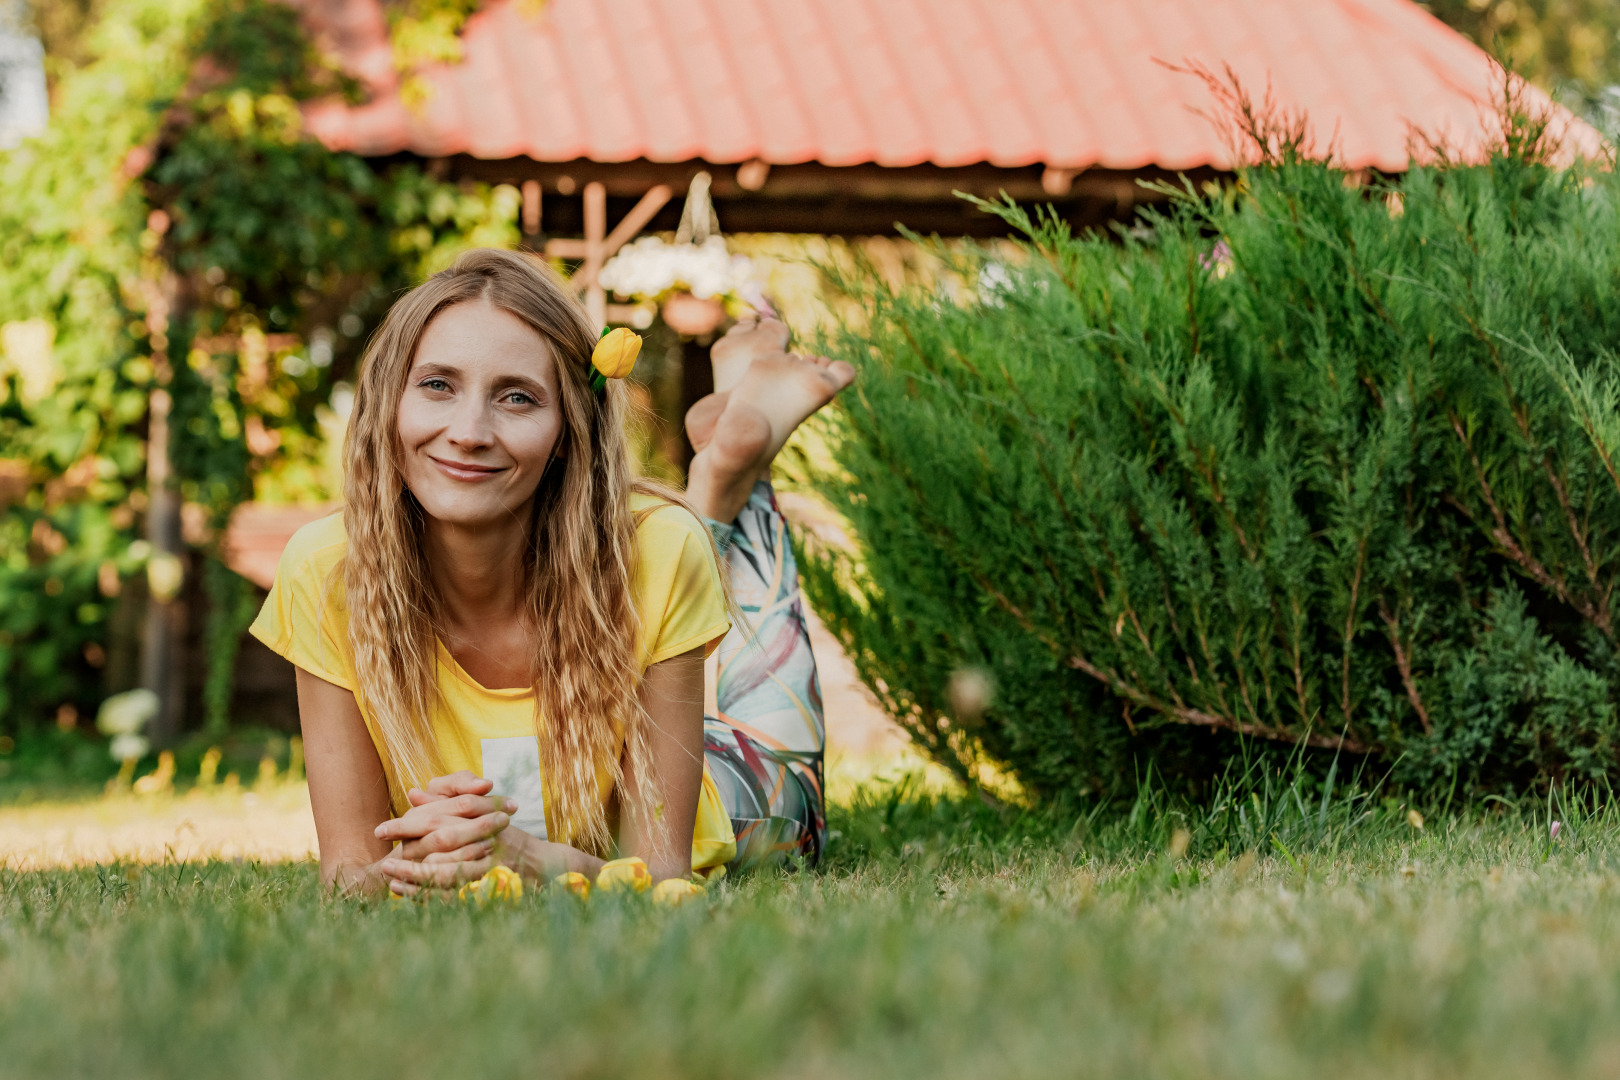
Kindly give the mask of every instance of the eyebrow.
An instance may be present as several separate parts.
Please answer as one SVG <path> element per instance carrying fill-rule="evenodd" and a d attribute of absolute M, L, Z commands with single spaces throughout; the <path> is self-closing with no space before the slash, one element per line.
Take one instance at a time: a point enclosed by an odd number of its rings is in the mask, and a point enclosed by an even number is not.
<path fill-rule="evenodd" d="M 414 365 L 408 378 L 418 379 L 435 375 L 460 377 L 463 373 L 461 368 L 442 363 L 428 362 Z M 527 390 L 542 398 L 550 395 L 543 384 L 527 376 L 514 374 L 502 377 L 500 381 L 508 385 Z"/>

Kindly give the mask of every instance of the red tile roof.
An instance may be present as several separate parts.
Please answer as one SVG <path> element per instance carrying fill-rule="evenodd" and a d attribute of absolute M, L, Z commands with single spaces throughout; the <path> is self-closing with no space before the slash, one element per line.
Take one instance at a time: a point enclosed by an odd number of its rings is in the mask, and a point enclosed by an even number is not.
<path fill-rule="evenodd" d="M 308 126 L 327 145 L 374 156 L 399 152 L 501 158 L 741 162 L 960 166 L 969 165 L 1180 169 L 1231 164 L 1227 143 L 1199 110 L 1211 109 L 1211 96 L 1200 80 L 1163 66 L 1197 62 L 1219 72 L 1227 64 L 1256 97 L 1270 84 L 1280 105 L 1306 111 L 1321 142 L 1334 137 L 1347 168 L 1404 169 L 1416 128 L 1468 157 L 1478 153 L 1492 129 L 1498 78 L 1484 53 L 1408 0 L 544 0 L 494 0 L 465 24 L 463 63 L 424 72 L 434 93 L 414 111 L 402 103 L 378 0 L 294 0 L 374 93 L 358 108 L 326 103 L 308 110 Z M 1601 143 L 1594 129 L 1571 120 L 1570 141 L 1583 154 L 1596 155 Z"/>

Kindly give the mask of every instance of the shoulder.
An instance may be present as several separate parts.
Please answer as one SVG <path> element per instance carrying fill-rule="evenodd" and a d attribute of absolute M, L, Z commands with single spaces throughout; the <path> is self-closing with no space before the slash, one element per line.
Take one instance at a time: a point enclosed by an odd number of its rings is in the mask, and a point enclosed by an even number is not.
<path fill-rule="evenodd" d="M 636 520 L 638 542 L 644 549 L 654 546 L 680 546 L 690 537 L 708 546 L 708 529 L 697 516 L 682 506 L 650 494 L 636 492 L 630 496 L 630 509 Z"/>
<path fill-rule="evenodd" d="M 278 564 L 277 581 L 298 581 L 302 583 L 324 583 L 346 555 L 348 542 L 342 514 L 340 510 L 311 522 L 297 530 L 289 540 Z"/>
<path fill-rule="evenodd" d="M 339 569 L 348 549 L 342 516 L 336 512 L 303 526 L 291 537 L 282 554 L 273 585 L 249 631 L 273 651 L 327 682 L 351 690 L 356 686 L 346 640 L 346 598 Z"/>
<path fill-rule="evenodd" d="M 286 552 L 301 558 L 307 558 L 327 552 L 334 548 L 346 549 L 347 537 L 342 511 L 334 511 L 299 528 L 289 540 Z"/>
<path fill-rule="evenodd" d="M 630 501 L 637 523 L 636 597 L 643 621 L 644 665 L 650 665 L 698 648 L 711 649 L 730 627 L 725 590 L 710 533 L 700 518 L 682 506 L 651 494 L 635 493 Z"/>

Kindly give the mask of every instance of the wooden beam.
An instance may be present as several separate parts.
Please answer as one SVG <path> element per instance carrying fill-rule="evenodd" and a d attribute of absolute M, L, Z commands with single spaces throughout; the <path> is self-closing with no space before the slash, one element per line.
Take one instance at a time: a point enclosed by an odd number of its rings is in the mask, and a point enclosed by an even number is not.
<path fill-rule="evenodd" d="M 739 168 L 702 162 L 658 163 L 641 160 L 613 164 L 587 161 L 539 162 L 527 158 L 479 159 L 458 155 L 452 173 L 453 177 L 519 185 L 526 179 L 538 179 L 545 189 L 565 194 L 563 181 L 604 183 L 610 199 L 639 198 L 656 184 L 684 190 L 697 170 L 706 169 L 713 174 L 711 193 L 715 199 L 737 199 L 773 204 L 803 200 L 835 199 L 847 204 L 866 201 L 919 202 L 957 202 L 956 190 L 995 199 L 1003 190 L 1019 201 L 1043 202 L 1104 198 L 1115 202 L 1119 183 L 1133 184 L 1137 178 L 1178 182 L 1180 172 L 1148 167 L 1138 170 L 1114 170 L 1097 167 L 1073 170 L 1067 195 L 1052 196 L 1041 184 L 1047 170 L 1043 164 L 1003 168 L 982 163 L 958 167 L 921 166 L 887 167 L 874 165 L 828 166 L 815 163 L 770 166 L 768 181 L 758 192 L 747 189 L 738 179 Z M 1206 167 L 1184 170 L 1195 183 L 1228 175 Z"/>
<path fill-rule="evenodd" d="M 673 189 L 666 185 L 656 185 L 644 194 L 638 202 L 605 239 L 602 244 L 602 257 L 604 261 L 612 257 L 625 244 L 635 237 L 671 198 Z M 587 255 L 587 240 L 560 238 L 547 241 L 543 253 L 549 257 L 569 259 L 585 259 Z"/>
<path fill-rule="evenodd" d="M 728 165 L 712 166 L 712 195 L 721 220 L 729 232 L 800 232 L 849 236 L 894 235 L 897 222 L 926 235 L 1001 237 L 1013 232 L 1006 223 L 954 195 L 955 190 L 994 199 L 1004 192 L 1023 204 L 1051 205 L 1076 229 L 1129 220 L 1136 207 L 1163 201 L 1160 191 L 1138 187 L 1138 180 L 1180 182 L 1179 175 L 1154 168 L 1132 171 L 1091 168 L 1073 175 L 1066 196 L 1052 196 L 1042 186 L 1044 165 L 1004 168 L 981 165 L 947 168 L 932 166 L 884 167 L 869 165 L 835 167 L 807 163 L 771 166 L 768 183 L 759 191 L 744 190 Z M 526 179 L 537 179 L 545 190 L 561 192 L 566 178 L 582 188 L 591 181 L 604 184 L 611 214 L 631 208 L 653 188 L 666 185 L 681 193 L 698 163 L 588 162 L 547 163 L 524 159 L 485 160 L 458 155 L 452 176 L 519 185 Z M 584 261 L 583 200 L 579 194 L 553 199 L 546 206 L 547 229 L 556 236 L 544 249 L 548 256 Z M 673 230 L 677 225 L 680 202 L 672 197 L 641 230 Z M 1187 171 L 1194 186 L 1231 177 L 1207 168 Z"/>
<path fill-rule="evenodd" d="M 586 292 L 586 309 L 594 327 L 599 329 L 606 325 L 606 294 L 599 281 L 600 271 L 605 260 L 603 252 L 606 229 L 606 188 L 599 180 L 586 184 L 583 194 L 583 202 L 585 233 L 585 261 L 579 273 Z"/>
<path fill-rule="evenodd" d="M 586 240 L 561 238 L 547 241 L 543 253 L 548 257 L 567 259 L 585 259 L 587 251 Z"/>
<path fill-rule="evenodd" d="M 647 191 L 633 208 L 620 222 L 607 237 L 604 244 L 603 259 L 610 258 L 626 243 L 633 239 L 671 198 L 673 189 L 666 185 L 657 185 Z"/>

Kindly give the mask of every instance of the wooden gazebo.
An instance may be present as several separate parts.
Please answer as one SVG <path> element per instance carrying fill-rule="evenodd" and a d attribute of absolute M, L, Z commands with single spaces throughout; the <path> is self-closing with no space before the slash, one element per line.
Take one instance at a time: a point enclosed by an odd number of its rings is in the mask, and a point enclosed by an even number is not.
<path fill-rule="evenodd" d="M 674 229 L 680 206 L 670 201 L 701 168 L 712 174 L 714 204 L 728 232 L 891 233 L 898 222 L 923 233 L 990 236 L 1004 228 L 955 193 L 1049 203 L 1077 226 L 1121 218 L 1153 195 L 1136 181 L 1231 169 L 1231 142 L 1212 117 L 1215 101 L 1194 68 L 1233 77 L 1256 97 L 1303 116 L 1349 170 L 1401 171 L 1428 140 L 1462 157 L 1478 156 L 1493 140 L 1502 76 L 1482 51 L 1408 0 L 868 0 L 493 0 L 465 23 L 463 61 L 414 73 L 414 93 L 402 95 L 380 0 L 297 0 L 316 36 L 369 90 L 366 104 L 321 103 L 307 110 L 308 128 L 329 146 L 376 158 L 405 155 L 431 160 L 445 175 L 512 183 L 524 190 L 524 231 L 552 253 L 584 261 L 582 283 L 590 286 L 603 259 L 642 228 Z M 1571 149 L 1596 154 L 1597 132 L 1570 119 Z M 1539 91 L 1529 89 L 1530 105 L 1556 109 Z"/>

